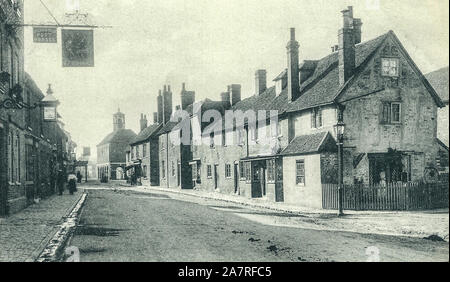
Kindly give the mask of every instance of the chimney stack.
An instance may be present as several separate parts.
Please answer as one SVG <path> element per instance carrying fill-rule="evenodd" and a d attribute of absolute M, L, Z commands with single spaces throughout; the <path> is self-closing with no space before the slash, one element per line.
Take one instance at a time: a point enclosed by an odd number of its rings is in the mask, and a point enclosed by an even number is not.
<path fill-rule="evenodd" d="M 195 99 L 195 91 L 187 91 L 185 85 L 185 83 L 182 83 L 181 100 L 181 108 L 182 110 L 186 110 L 190 105 L 194 103 Z"/>
<path fill-rule="evenodd" d="M 159 90 L 159 94 L 157 98 L 158 118 L 158 123 L 163 123 L 163 101 L 162 92 L 163 91 Z"/>
<path fill-rule="evenodd" d="M 288 92 L 288 100 L 289 102 L 293 101 L 297 99 L 299 95 L 299 45 L 295 38 L 295 28 L 290 28 L 290 40 L 287 45 L 288 72 L 287 82 Z"/>
<path fill-rule="evenodd" d="M 170 84 L 168 87 L 164 86 L 163 99 L 163 124 L 165 124 L 170 121 L 170 120 L 172 113 L 172 94 Z"/>
<path fill-rule="evenodd" d="M 257 70 L 255 74 L 255 95 L 257 96 L 264 92 L 267 88 L 267 74 L 266 70 L 262 69 L 258 70 Z"/>
<path fill-rule="evenodd" d="M 354 43 L 355 45 L 361 43 L 362 38 L 361 31 L 362 22 L 361 19 L 357 18 L 356 17 L 353 21 L 354 39 Z"/>
<path fill-rule="evenodd" d="M 145 115 L 141 113 L 140 124 L 140 131 L 144 130 L 147 126 L 148 124 L 147 120 L 146 115 Z"/>
<path fill-rule="evenodd" d="M 229 97 L 229 99 L 231 102 L 231 106 L 233 106 L 240 101 L 241 101 L 241 85 L 239 84 L 233 84 L 228 86 L 228 92 L 231 98 L 231 101 Z"/>
<path fill-rule="evenodd" d="M 339 82 L 341 86 L 345 84 L 352 75 L 355 67 L 355 48 L 353 24 L 353 10 L 352 6 L 348 6 L 348 9 L 342 11 L 343 17 L 343 28 L 339 30 L 338 36 L 339 42 L 339 48 L 338 52 L 339 62 Z"/>
<path fill-rule="evenodd" d="M 158 123 L 158 114 L 159 113 L 155 112 L 153 114 L 153 123 L 156 124 Z"/>
<path fill-rule="evenodd" d="M 221 98 L 222 103 L 223 102 L 227 102 L 230 103 L 231 106 L 230 93 L 230 87 L 228 87 L 228 91 L 227 92 L 223 92 L 220 94 Z"/>

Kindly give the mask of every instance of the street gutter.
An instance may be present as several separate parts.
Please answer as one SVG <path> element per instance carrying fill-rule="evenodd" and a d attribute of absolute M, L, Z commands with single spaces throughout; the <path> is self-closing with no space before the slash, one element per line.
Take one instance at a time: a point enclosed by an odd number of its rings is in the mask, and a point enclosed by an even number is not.
<path fill-rule="evenodd" d="M 51 239 L 47 241 L 48 243 L 40 254 L 35 260 L 37 262 L 53 262 L 58 261 L 62 253 L 62 251 L 71 237 L 79 221 L 80 215 L 85 202 L 87 198 L 88 193 L 84 192 L 76 204 L 71 210 L 67 216 L 63 217 L 63 222 L 59 225 L 57 230 Z"/>

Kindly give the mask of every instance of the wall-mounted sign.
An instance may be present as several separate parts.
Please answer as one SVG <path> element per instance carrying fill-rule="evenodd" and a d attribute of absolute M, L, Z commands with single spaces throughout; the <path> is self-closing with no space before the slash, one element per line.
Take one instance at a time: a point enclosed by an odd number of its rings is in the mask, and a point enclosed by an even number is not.
<path fill-rule="evenodd" d="M 56 121 L 57 118 L 56 107 L 52 106 L 46 106 L 43 108 L 44 116 L 44 121 Z"/>
<path fill-rule="evenodd" d="M 33 30 L 33 41 L 36 43 L 57 43 L 57 29 L 55 28 L 48 28 L 34 27 Z"/>
<path fill-rule="evenodd" d="M 62 55 L 63 67 L 94 67 L 94 49 L 93 34 L 93 30 L 82 30 L 62 29 Z"/>

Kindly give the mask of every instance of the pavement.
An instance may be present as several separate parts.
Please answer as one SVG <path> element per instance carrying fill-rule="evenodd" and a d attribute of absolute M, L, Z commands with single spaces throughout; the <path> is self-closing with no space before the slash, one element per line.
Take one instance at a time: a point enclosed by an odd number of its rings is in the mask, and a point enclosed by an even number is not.
<path fill-rule="evenodd" d="M 142 192 L 149 191 L 156 191 L 222 201 L 251 207 L 271 210 L 281 212 L 302 215 L 300 218 L 288 217 L 281 219 L 272 218 L 272 219 L 253 217 L 254 220 L 259 220 L 263 223 L 268 221 L 279 226 L 295 226 L 309 229 L 335 231 L 345 231 L 369 234 L 416 237 L 423 238 L 429 237 L 435 239 L 449 241 L 449 209 L 441 209 L 425 211 L 352 211 L 346 210 L 344 217 L 335 217 L 337 211 L 294 206 L 283 203 L 279 203 L 269 202 L 263 199 L 250 199 L 237 195 L 228 195 L 217 192 L 209 192 L 198 190 L 184 190 L 173 188 L 166 188 L 151 186 L 129 186 L 121 184 L 126 189 L 131 189 Z"/>
<path fill-rule="evenodd" d="M 79 249 L 80 261 L 138 261 L 251 261 L 255 262 L 272 261 L 380 261 L 449 261 L 449 243 L 409 237 L 326 230 L 317 230 L 284 223 L 286 219 L 307 221 L 311 219 L 304 215 L 271 210 L 211 199 L 144 188 L 134 188 L 116 186 L 110 184 L 86 187 L 89 194 L 78 225 L 69 247 Z M 335 216 L 329 218 L 334 221 Z"/>
<path fill-rule="evenodd" d="M 65 217 L 70 213 L 81 197 L 84 189 L 80 188 L 74 195 L 70 195 L 66 189 L 62 196 L 54 195 L 28 207 L 20 212 L 4 218 L 0 218 L 0 262 L 28 262 L 35 261 L 51 239 L 58 230 Z"/>

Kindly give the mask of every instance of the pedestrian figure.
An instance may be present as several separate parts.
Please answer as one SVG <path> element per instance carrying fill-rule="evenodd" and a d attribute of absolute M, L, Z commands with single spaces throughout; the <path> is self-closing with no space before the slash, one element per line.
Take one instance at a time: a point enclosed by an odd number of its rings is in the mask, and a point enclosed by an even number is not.
<path fill-rule="evenodd" d="M 57 175 L 57 184 L 59 195 L 62 195 L 64 190 L 64 184 L 66 180 L 65 179 L 64 174 L 62 170 L 58 170 Z"/>
<path fill-rule="evenodd" d="M 80 184 L 82 180 L 82 176 L 80 172 L 80 171 L 78 171 L 76 176 L 78 184 L 79 182 Z"/>
<path fill-rule="evenodd" d="M 72 196 L 76 190 L 76 181 L 74 175 L 70 175 L 69 178 L 68 186 L 69 190 L 69 192 Z"/>

